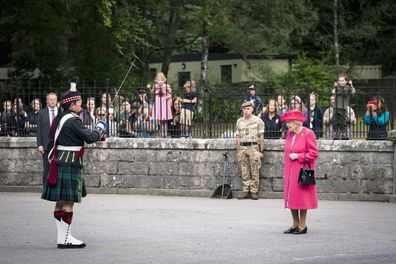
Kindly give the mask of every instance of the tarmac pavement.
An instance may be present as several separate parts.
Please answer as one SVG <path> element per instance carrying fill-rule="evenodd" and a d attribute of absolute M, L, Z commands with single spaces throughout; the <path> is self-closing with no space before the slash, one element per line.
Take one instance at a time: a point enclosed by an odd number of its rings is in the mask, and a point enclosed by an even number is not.
<path fill-rule="evenodd" d="M 52 217 L 54 203 L 41 200 L 38 193 L 4 193 L 0 194 L 0 264 L 17 263 L 146 263 L 235 263 L 239 264 L 260 263 L 384 263 L 396 263 L 396 203 L 329 201 L 319 201 L 319 209 L 308 211 L 308 233 L 304 235 L 286 235 L 282 232 L 291 226 L 291 215 L 289 210 L 283 208 L 283 200 L 231 200 L 187 197 L 88 194 L 81 204 L 76 204 L 72 235 L 86 243 L 87 247 L 83 249 L 56 249 L 56 225 Z"/>

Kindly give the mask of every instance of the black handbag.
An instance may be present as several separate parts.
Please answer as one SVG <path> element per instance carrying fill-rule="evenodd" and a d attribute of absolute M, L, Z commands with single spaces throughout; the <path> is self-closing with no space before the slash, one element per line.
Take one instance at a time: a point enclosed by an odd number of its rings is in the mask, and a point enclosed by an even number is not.
<path fill-rule="evenodd" d="M 298 182 L 299 184 L 308 185 L 315 185 L 316 183 L 315 177 L 315 173 L 314 169 L 312 169 L 309 162 L 307 162 L 309 166 L 309 168 L 305 168 L 305 163 L 306 163 L 305 159 L 305 155 L 304 157 L 303 168 L 301 168 L 299 173 Z"/>

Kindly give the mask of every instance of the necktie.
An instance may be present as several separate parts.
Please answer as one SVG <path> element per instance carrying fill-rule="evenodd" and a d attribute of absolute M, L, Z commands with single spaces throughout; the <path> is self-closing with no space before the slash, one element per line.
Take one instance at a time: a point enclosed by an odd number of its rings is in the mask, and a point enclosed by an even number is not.
<path fill-rule="evenodd" d="M 55 116 L 55 110 L 53 109 L 51 109 L 51 113 L 50 126 L 52 125 L 53 120 Z"/>

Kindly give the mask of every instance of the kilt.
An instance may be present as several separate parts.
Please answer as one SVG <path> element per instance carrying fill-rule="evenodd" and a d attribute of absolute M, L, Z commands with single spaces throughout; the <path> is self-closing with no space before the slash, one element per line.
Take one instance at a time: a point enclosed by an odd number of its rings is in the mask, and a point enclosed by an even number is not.
<path fill-rule="evenodd" d="M 57 181 L 56 185 L 51 185 L 47 184 L 43 189 L 43 192 L 41 198 L 50 201 L 68 201 L 81 202 L 82 191 L 83 187 L 83 181 L 82 170 L 80 167 L 70 166 L 58 166 L 58 172 Z"/>

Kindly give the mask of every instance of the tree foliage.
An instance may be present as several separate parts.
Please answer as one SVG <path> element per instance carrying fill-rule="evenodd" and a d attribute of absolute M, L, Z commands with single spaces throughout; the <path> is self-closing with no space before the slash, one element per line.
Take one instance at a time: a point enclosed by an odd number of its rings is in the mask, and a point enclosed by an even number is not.
<path fill-rule="evenodd" d="M 222 0 L 216 16 L 217 20 L 212 29 L 212 41 L 226 46 L 231 51 L 243 53 L 274 52 L 285 52 L 289 51 L 290 43 L 292 37 L 297 35 L 303 37 L 317 20 L 317 15 L 311 12 L 310 2 L 302 0 L 292 1 L 283 0 L 277 1 L 264 0 L 262 1 L 250 1 L 236 0 L 230 1 Z"/>
<path fill-rule="evenodd" d="M 368 1 L 346 0 L 339 0 L 336 11 L 334 9 L 332 1 L 312 1 L 313 11 L 319 15 L 319 21 L 308 35 L 304 36 L 302 43 L 293 43 L 293 49 L 302 52 L 306 52 L 308 57 L 317 58 L 328 64 L 334 64 L 333 29 L 334 24 L 333 17 L 334 12 L 338 12 L 338 26 L 340 50 L 340 65 L 371 65 L 378 64 L 383 65 L 383 71 L 384 75 L 395 74 L 396 66 L 396 50 L 393 48 L 396 44 L 396 2 L 391 0 Z"/>
<path fill-rule="evenodd" d="M 303 54 L 295 65 L 307 67 L 303 72 L 311 76 L 326 77 L 315 72 L 315 66 L 334 65 L 333 30 L 333 14 L 337 11 L 340 49 L 340 65 L 382 64 L 385 75 L 395 74 L 396 64 L 396 33 L 395 2 L 391 0 L 368 1 L 346 0 L 339 0 L 336 9 L 330 1 L 297 0 L 293 1 L 281 0 L 277 1 L 209 0 L 90 0 L 83 1 L 45 0 L 36 1 L 30 0 L 8 1 L 2 0 L 0 12 L 0 45 L 10 47 L 10 51 L 4 51 L 1 58 L 7 57 L 6 64 L 14 69 L 14 76 L 33 76 L 34 70 L 38 69 L 41 76 L 51 78 L 65 77 L 70 78 L 76 77 L 91 79 L 121 79 L 131 63 L 135 60 L 134 74 L 141 77 L 141 84 L 149 78 L 148 60 L 154 56 L 163 58 L 165 72 L 171 54 L 201 52 L 202 40 L 204 33 L 210 52 L 236 52 L 241 54 L 279 52 L 288 52 Z M 306 78 L 291 71 L 287 77 Z M 305 64 L 306 60 L 315 63 L 312 67 Z"/>
<path fill-rule="evenodd" d="M 328 65 L 317 59 L 307 57 L 305 54 L 303 54 L 297 57 L 291 71 L 290 71 L 285 74 L 279 75 L 277 78 L 284 81 L 291 82 L 297 80 L 302 83 L 306 83 L 308 81 L 313 81 L 312 85 L 315 86 L 320 85 L 321 80 L 334 80 L 337 73 L 337 69 Z"/>

